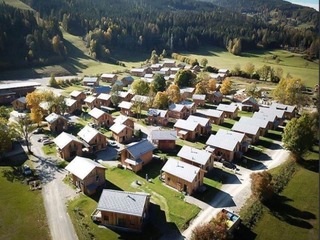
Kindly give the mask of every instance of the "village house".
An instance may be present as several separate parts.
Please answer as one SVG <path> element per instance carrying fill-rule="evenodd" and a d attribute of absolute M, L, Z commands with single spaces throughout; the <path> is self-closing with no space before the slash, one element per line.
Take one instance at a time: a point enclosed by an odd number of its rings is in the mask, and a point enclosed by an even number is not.
<path fill-rule="evenodd" d="M 68 120 L 64 117 L 55 113 L 52 113 L 45 118 L 45 119 L 48 123 L 48 127 L 51 132 L 61 132 L 67 130 L 68 126 Z"/>
<path fill-rule="evenodd" d="M 277 120 L 277 119 L 276 115 L 272 114 L 272 115 L 265 114 L 260 112 L 255 112 L 252 117 L 254 119 L 262 120 L 264 121 L 268 121 L 267 130 L 270 130 L 277 127 L 278 125 L 276 124 Z"/>
<path fill-rule="evenodd" d="M 255 125 L 249 124 L 248 122 L 244 123 L 236 122 L 233 126 L 231 130 L 241 133 L 244 133 L 247 137 L 251 139 L 251 143 L 254 143 L 258 141 L 259 139 L 260 127 Z"/>
<path fill-rule="evenodd" d="M 134 121 L 131 119 L 123 115 L 120 115 L 114 119 L 115 124 L 116 123 L 120 123 L 125 125 L 132 129 L 134 129 Z"/>
<path fill-rule="evenodd" d="M 137 102 L 142 104 L 141 106 L 143 110 L 148 110 L 149 108 L 150 103 L 152 103 L 152 99 L 148 96 L 138 95 L 136 95 L 132 97 L 131 101 L 132 103 L 136 103 Z"/>
<path fill-rule="evenodd" d="M 215 158 L 215 159 L 219 160 L 223 159 L 229 161 L 233 161 L 235 158 L 240 159 L 242 155 L 242 153 L 245 153 L 248 149 L 248 144 L 249 146 L 248 140 L 245 135 L 246 134 L 225 130 L 220 128 L 216 134 L 217 135 L 211 135 L 206 142 L 207 147 L 206 150 L 212 153 Z"/>
<path fill-rule="evenodd" d="M 112 83 L 113 84 L 116 80 L 117 82 L 118 76 L 117 74 L 105 73 L 100 76 L 101 81 L 109 83 Z"/>
<path fill-rule="evenodd" d="M 205 136 L 211 133 L 211 125 L 209 119 L 193 115 L 190 115 L 187 119 L 188 122 L 194 122 L 198 124 L 199 125 L 198 130 L 198 135 Z"/>
<path fill-rule="evenodd" d="M 127 86 L 132 84 L 134 80 L 135 79 L 131 76 L 126 76 L 122 78 L 121 81 L 124 87 L 128 87 Z"/>
<path fill-rule="evenodd" d="M 127 169 L 129 169 L 133 171 L 133 172 L 137 172 L 141 170 L 143 166 L 147 164 L 152 160 L 153 156 L 153 151 L 155 148 L 152 143 L 147 140 L 148 139 L 144 139 L 139 142 L 132 143 L 127 145 L 126 148 L 121 151 L 121 164 Z"/>
<path fill-rule="evenodd" d="M 43 116 L 45 117 L 49 115 L 49 111 L 51 107 L 51 104 L 50 103 L 46 101 L 47 102 L 41 102 L 39 103 L 39 107 L 41 110 Z"/>
<path fill-rule="evenodd" d="M 208 94 L 208 102 L 211 102 L 217 104 L 221 103 L 223 99 L 223 94 L 219 91 L 215 91 L 213 92 Z"/>
<path fill-rule="evenodd" d="M 196 104 L 194 102 L 188 101 L 182 101 L 179 103 L 187 107 L 188 113 L 187 111 L 188 116 L 195 113 L 197 108 Z"/>
<path fill-rule="evenodd" d="M 67 160 L 71 159 L 76 156 L 82 156 L 82 148 L 83 144 L 77 137 L 65 132 L 63 132 L 59 135 L 53 140 L 54 142 L 57 146 L 57 150 L 61 158 Z"/>
<path fill-rule="evenodd" d="M 219 69 L 218 72 L 218 74 L 222 74 L 227 75 L 231 72 L 227 69 Z"/>
<path fill-rule="evenodd" d="M 259 105 L 256 99 L 252 97 L 248 97 L 243 100 L 242 100 L 241 104 L 242 102 L 242 107 L 239 109 L 242 111 L 248 111 L 250 112 L 259 111 Z"/>
<path fill-rule="evenodd" d="M 74 99 L 80 103 L 83 104 L 86 97 L 86 94 L 84 92 L 75 90 L 71 92 L 70 95 L 71 98 Z"/>
<path fill-rule="evenodd" d="M 163 64 L 155 63 L 157 64 L 152 64 L 150 67 L 153 72 L 155 71 L 159 71 L 161 69 L 162 65 Z"/>
<path fill-rule="evenodd" d="M 170 70 L 171 76 L 173 74 L 174 75 L 182 68 L 179 67 L 171 67 Z"/>
<path fill-rule="evenodd" d="M 178 119 L 176 123 L 174 124 L 174 128 L 177 132 L 178 137 L 184 140 L 194 141 L 196 138 L 200 136 L 200 126 L 197 122 L 189 121 L 181 119 Z"/>
<path fill-rule="evenodd" d="M 100 197 L 97 208 L 95 212 L 92 216 L 93 220 L 98 222 L 105 226 L 122 230 L 138 232 L 142 232 L 144 227 L 148 221 L 149 215 L 150 195 L 146 193 L 142 192 L 130 192 L 107 189 L 104 189 Z"/>
<path fill-rule="evenodd" d="M 223 123 L 224 121 L 224 116 L 222 111 L 220 111 L 212 109 L 197 109 L 196 112 L 197 115 L 202 116 L 208 118 L 209 118 L 210 122 L 213 124 L 219 125 Z"/>
<path fill-rule="evenodd" d="M 109 107 L 111 104 L 111 96 L 110 94 L 102 93 L 98 95 L 97 98 L 97 106 L 101 108 L 102 107 Z"/>
<path fill-rule="evenodd" d="M 162 64 L 162 67 L 168 67 L 169 68 L 176 67 L 176 62 L 177 61 L 173 60 L 167 59 L 169 60 L 164 60 Z"/>
<path fill-rule="evenodd" d="M 112 89 L 110 86 L 95 86 L 91 88 L 90 87 L 89 91 L 92 95 L 96 97 L 103 93 L 106 94 L 110 94 L 110 93 Z"/>
<path fill-rule="evenodd" d="M 74 99 L 70 98 L 65 98 L 66 110 L 66 111 L 68 114 L 72 114 L 77 111 L 81 111 L 82 107 L 81 103 Z"/>
<path fill-rule="evenodd" d="M 174 130 L 152 130 L 150 134 L 150 140 L 155 146 L 156 144 L 157 149 L 164 151 L 170 150 L 174 150 L 176 146 L 177 134 L 178 133 Z"/>
<path fill-rule="evenodd" d="M 77 134 L 83 142 L 83 143 L 87 149 L 90 153 L 105 149 L 107 146 L 107 141 L 106 136 L 101 133 L 97 130 L 89 126 L 85 126 L 81 131 Z"/>
<path fill-rule="evenodd" d="M 206 101 L 206 95 L 202 94 L 194 94 L 192 97 L 193 102 L 194 102 L 197 107 L 200 106 L 204 106 Z"/>
<path fill-rule="evenodd" d="M 134 114 L 132 110 L 133 103 L 132 102 L 122 101 L 118 106 L 120 109 L 120 113 L 126 116 L 133 116 Z"/>
<path fill-rule="evenodd" d="M 260 113 L 266 114 L 271 116 L 274 115 L 276 116 L 276 120 L 274 124 L 275 126 L 279 126 L 283 125 L 285 115 L 285 111 L 283 110 L 281 110 L 273 108 L 267 108 L 261 107 L 259 110 Z"/>
<path fill-rule="evenodd" d="M 109 114 L 97 108 L 94 108 L 88 113 L 93 119 L 94 124 L 99 127 L 103 126 L 104 127 L 111 127 L 109 126 L 113 125 L 114 121 L 113 117 Z"/>
<path fill-rule="evenodd" d="M 186 100 L 188 98 L 192 98 L 193 93 L 194 95 L 195 89 L 196 88 L 191 87 L 187 87 L 185 88 L 181 88 L 180 91 L 181 96 L 182 100 Z"/>
<path fill-rule="evenodd" d="M 105 176 L 105 172 L 106 168 L 100 164 L 88 158 L 76 156 L 65 168 L 71 175 L 71 179 L 72 183 L 86 195 L 91 195 L 95 193 L 98 189 L 102 189 L 105 185 L 106 181 Z"/>
<path fill-rule="evenodd" d="M 130 68 L 130 73 L 132 76 L 143 77 L 146 73 L 146 69 L 144 68 L 132 68 L 131 70 Z"/>
<path fill-rule="evenodd" d="M 238 110 L 237 106 L 230 105 L 224 104 L 219 104 L 217 108 L 217 110 L 222 111 L 224 115 L 225 119 L 226 118 L 236 119 L 238 116 Z"/>
<path fill-rule="evenodd" d="M 84 102 L 89 109 L 94 109 L 92 108 L 98 107 L 97 98 L 93 96 L 87 96 L 84 101 Z"/>
<path fill-rule="evenodd" d="M 169 105 L 169 117 L 177 119 L 186 119 L 190 114 L 186 106 L 181 104 L 175 104 L 173 103 Z"/>
<path fill-rule="evenodd" d="M 115 122 L 110 128 L 110 129 L 112 132 L 112 136 L 117 142 L 122 143 L 127 142 L 131 140 L 133 136 L 133 133 L 134 129 L 124 124 L 117 122 Z"/>
<path fill-rule="evenodd" d="M 162 74 L 167 76 L 170 75 L 170 68 L 166 67 L 164 67 L 160 69 L 160 72 L 164 73 Z"/>
<path fill-rule="evenodd" d="M 239 123 L 243 123 L 244 124 L 258 126 L 259 128 L 259 136 L 264 136 L 267 131 L 268 127 L 268 123 L 270 123 L 266 120 L 261 119 L 246 117 L 244 116 L 239 119 Z"/>
<path fill-rule="evenodd" d="M 206 172 L 207 172 L 213 169 L 214 158 L 211 153 L 205 150 L 201 150 L 185 145 L 184 145 L 178 153 L 177 156 L 180 157 L 180 160 L 187 163 L 195 166 L 198 167 Z"/>
<path fill-rule="evenodd" d="M 270 106 L 271 109 L 284 110 L 284 115 L 285 119 L 287 119 L 289 120 L 295 117 L 297 112 L 297 110 L 296 106 L 287 105 L 273 102 Z"/>
<path fill-rule="evenodd" d="M 132 93 L 124 91 L 120 91 L 118 92 L 120 100 L 121 101 L 125 101 L 130 102 L 131 98 L 132 100 L 133 95 Z"/>
<path fill-rule="evenodd" d="M 212 79 L 218 80 L 216 81 L 220 83 L 225 79 L 226 75 L 221 73 L 210 73 L 209 77 Z"/>
<path fill-rule="evenodd" d="M 176 160 L 172 158 L 169 158 L 161 170 L 161 177 L 165 184 L 189 195 L 191 195 L 197 191 L 203 184 L 204 172 L 200 168 L 187 163 L 182 161 Z"/>
<path fill-rule="evenodd" d="M 148 124 L 152 125 L 156 125 L 165 126 L 168 124 L 169 114 L 170 113 L 166 110 L 163 110 L 150 108 L 147 113 L 148 118 L 147 120 Z"/>
<path fill-rule="evenodd" d="M 95 86 L 99 86 L 99 81 L 98 77 L 84 77 L 83 80 L 83 85 L 86 86 L 92 87 Z"/>
<path fill-rule="evenodd" d="M 21 97 L 17 99 L 16 99 L 11 103 L 13 107 L 14 110 L 19 111 L 20 111 L 20 112 L 25 110 L 27 109 L 26 98 L 27 97 Z"/>

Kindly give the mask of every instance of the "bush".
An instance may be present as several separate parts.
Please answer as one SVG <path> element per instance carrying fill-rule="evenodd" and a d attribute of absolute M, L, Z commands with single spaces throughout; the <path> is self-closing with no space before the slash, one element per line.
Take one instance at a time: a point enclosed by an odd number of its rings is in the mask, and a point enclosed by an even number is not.
<path fill-rule="evenodd" d="M 66 161 L 60 161 L 57 163 L 57 167 L 60 168 L 65 168 L 68 164 L 68 162 Z"/>
<path fill-rule="evenodd" d="M 261 217 L 263 213 L 263 206 L 261 202 L 252 198 L 241 208 L 240 215 L 242 220 L 242 224 L 249 228 L 250 229 L 254 227 L 257 222 Z"/>
<path fill-rule="evenodd" d="M 193 231 L 191 239 L 194 240 L 210 240 L 215 239 L 214 228 L 213 224 L 207 223 L 208 224 L 201 225 L 195 228 Z"/>
<path fill-rule="evenodd" d="M 295 162 L 291 161 L 290 161 L 284 165 L 281 169 L 280 172 L 273 177 L 273 189 L 275 193 L 279 193 L 283 191 L 283 190 L 289 182 L 290 180 L 293 176 L 297 169 L 296 170 L 296 166 Z"/>

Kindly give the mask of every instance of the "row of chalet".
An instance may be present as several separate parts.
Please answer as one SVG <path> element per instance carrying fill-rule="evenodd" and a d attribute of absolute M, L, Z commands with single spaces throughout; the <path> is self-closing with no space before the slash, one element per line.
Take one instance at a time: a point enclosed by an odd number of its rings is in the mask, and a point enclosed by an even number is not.
<path fill-rule="evenodd" d="M 92 219 L 96 222 L 105 226 L 120 229 L 141 232 L 149 217 L 150 195 L 145 193 L 138 193 L 121 191 L 108 189 L 104 189 L 106 182 L 105 172 L 106 168 L 102 165 L 87 158 L 77 156 L 66 166 L 66 170 L 70 173 L 72 183 L 85 194 L 90 195 L 96 193 L 98 189 L 103 189 L 103 190 L 95 211 L 92 215 Z"/>

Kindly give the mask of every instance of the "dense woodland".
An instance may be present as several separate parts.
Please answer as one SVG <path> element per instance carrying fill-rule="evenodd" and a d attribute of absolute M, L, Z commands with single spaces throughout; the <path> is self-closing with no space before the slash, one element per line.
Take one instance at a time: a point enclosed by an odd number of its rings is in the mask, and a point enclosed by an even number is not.
<path fill-rule="evenodd" d="M 243 51 L 252 50 L 259 47 L 268 48 L 286 48 L 296 51 L 304 52 L 308 58 L 319 58 L 319 41 L 315 30 L 314 17 L 317 12 L 311 14 L 309 18 L 303 17 L 309 8 L 296 9 L 296 16 L 300 22 L 313 26 L 308 28 L 298 28 L 285 24 L 272 24 L 258 14 L 250 15 L 223 8 L 208 2 L 185 0 L 164 0 L 160 1 L 144 0 L 135 1 L 131 0 L 120 0 L 116 1 L 100 0 L 22 0 L 38 12 L 23 12 L 6 7 L 0 10 L 2 20 L 1 22 L 0 51 L 4 52 L 7 56 L 13 46 L 11 39 L 16 38 L 14 46 L 21 61 L 38 62 L 49 56 L 64 56 L 67 52 L 62 44 L 63 37 L 58 27 L 59 21 L 64 29 L 74 35 L 82 36 L 92 57 L 105 61 L 111 61 L 113 51 L 118 48 L 134 51 L 143 51 L 148 52 L 154 49 L 158 51 L 165 49 L 170 51 L 195 50 L 201 45 L 207 45 L 224 47 L 234 54 L 239 54 Z M 259 3 L 254 11 L 266 12 L 266 8 L 262 1 L 253 1 Z M 59 48 L 54 47 L 53 40 L 54 36 L 59 36 Z M 224 1 L 228 7 L 234 0 Z M 285 4 L 281 12 L 286 15 Z M 244 5 L 248 5 L 245 1 Z"/>

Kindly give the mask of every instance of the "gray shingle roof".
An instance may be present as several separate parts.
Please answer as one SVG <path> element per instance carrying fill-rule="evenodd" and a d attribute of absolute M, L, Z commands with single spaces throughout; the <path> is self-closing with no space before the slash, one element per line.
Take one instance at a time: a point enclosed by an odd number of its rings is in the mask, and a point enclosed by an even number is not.
<path fill-rule="evenodd" d="M 64 132 L 63 132 L 60 134 L 53 140 L 54 142 L 58 147 L 58 148 L 62 149 L 70 143 L 70 142 L 75 141 L 81 143 L 82 143 L 77 137 L 71 134 Z"/>
<path fill-rule="evenodd" d="M 70 96 L 75 97 L 79 96 L 82 92 L 77 90 L 75 90 L 71 92 L 70 95 Z"/>
<path fill-rule="evenodd" d="M 155 149 L 154 145 L 146 139 L 145 139 L 135 143 L 129 144 L 127 146 L 127 151 L 131 154 L 134 159 L 137 159 L 144 154 Z"/>
<path fill-rule="evenodd" d="M 252 118 L 265 120 L 269 122 L 273 122 L 272 123 L 276 120 L 276 115 L 274 114 L 268 114 L 260 112 L 255 112 L 252 117 Z"/>
<path fill-rule="evenodd" d="M 47 122 L 51 124 L 60 118 L 66 120 L 68 120 L 62 116 L 55 113 L 50 113 L 52 114 L 48 115 L 45 119 Z"/>
<path fill-rule="evenodd" d="M 100 133 L 99 131 L 87 125 L 79 131 L 77 135 L 86 142 L 89 143 L 94 137 Z"/>
<path fill-rule="evenodd" d="M 198 123 L 197 122 L 189 121 L 181 119 L 178 119 L 176 123 L 175 122 L 174 127 L 181 129 L 182 129 L 190 131 L 194 131 L 198 125 Z"/>
<path fill-rule="evenodd" d="M 187 119 L 188 122 L 193 122 L 197 123 L 201 126 L 203 127 L 207 126 L 208 122 L 209 124 L 209 119 L 207 118 L 200 117 L 198 116 L 190 115 Z"/>
<path fill-rule="evenodd" d="M 138 216 L 143 217 L 144 209 L 150 195 L 145 193 L 137 193 L 121 191 L 114 190 L 108 189 L 104 189 L 101 195 L 98 203 L 97 210 L 104 211 L 119 213 L 130 215 Z"/>
<path fill-rule="evenodd" d="M 219 104 L 217 108 L 217 110 L 226 112 L 230 112 L 234 113 L 237 109 L 237 106 L 224 104 Z"/>
<path fill-rule="evenodd" d="M 190 101 L 182 101 L 179 103 L 185 106 L 189 109 L 195 106 L 195 103 Z"/>
<path fill-rule="evenodd" d="M 196 112 L 208 117 L 213 117 L 218 118 L 222 117 L 223 113 L 224 112 L 212 109 L 197 109 Z"/>
<path fill-rule="evenodd" d="M 237 122 L 233 125 L 232 130 L 235 131 L 236 131 L 244 133 L 253 135 L 257 135 L 259 131 L 259 126 L 243 123 Z"/>
<path fill-rule="evenodd" d="M 126 128 L 127 126 L 121 123 L 120 123 L 116 122 L 118 123 L 113 124 L 110 128 L 111 131 L 117 134 L 118 134 Z"/>
<path fill-rule="evenodd" d="M 295 110 L 296 107 L 294 106 L 282 104 L 273 102 L 270 106 L 270 108 L 276 109 L 283 110 L 286 112 L 291 113 Z"/>
<path fill-rule="evenodd" d="M 201 150 L 184 145 L 178 153 L 177 156 L 181 157 L 182 158 L 187 159 L 193 162 L 203 165 L 205 165 L 209 159 L 210 159 L 211 155 L 210 153 L 204 150 Z"/>
<path fill-rule="evenodd" d="M 226 138 L 218 135 L 214 135 L 212 134 L 206 142 L 206 145 L 213 146 L 211 147 L 218 148 L 230 151 L 234 151 L 238 143 L 238 141 L 234 139 L 230 138 Z"/>
<path fill-rule="evenodd" d="M 98 163 L 91 160 L 92 159 L 76 156 L 66 167 L 65 169 L 82 180 L 91 173 L 93 169 L 97 168 L 101 168 L 105 169 L 105 167 Z"/>
<path fill-rule="evenodd" d="M 105 112 L 97 108 L 93 108 L 88 114 L 94 118 L 96 119 L 100 118 L 104 113 L 105 115 Z"/>
<path fill-rule="evenodd" d="M 165 117 L 168 111 L 167 110 L 163 110 L 150 108 L 148 111 L 147 115 L 150 116 L 156 116 Z"/>
<path fill-rule="evenodd" d="M 261 119 L 246 117 L 241 117 L 239 120 L 240 123 L 249 124 L 250 126 L 250 124 L 261 127 L 262 128 L 267 128 L 268 122 L 269 121 Z"/>
<path fill-rule="evenodd" d="M 153 130 L 151 133 L 151 140 L 176 140 L 177 138 L 177 132 L 174 130 Z"/>
<path fill-rule="evenodd" d="M 187 163 L 183 162 L 179 160 L 176 160 L 172 158 L 169 158 L 164 166 L 163 165 L 162 171 L 173 175 L 177 177 L 185 180 L 189 182 L 193 182 L 193 181 L 199 172 L 200 170 L 201 169 L 197 167 Z"/>
<path fill-rule="evenodd" d="M 284 112 L 286 111 L 272 108 L 260 108 L 259 112 L 269 115 L 275 115 L 279 118 L 284 118 Z"/>
<path fill-rule="evenodd" d="M 131 102 L 123 101 L 118 105 L 119 108 L 130 109 L 131 109 L 131 108 L 133 104 Z"/>

